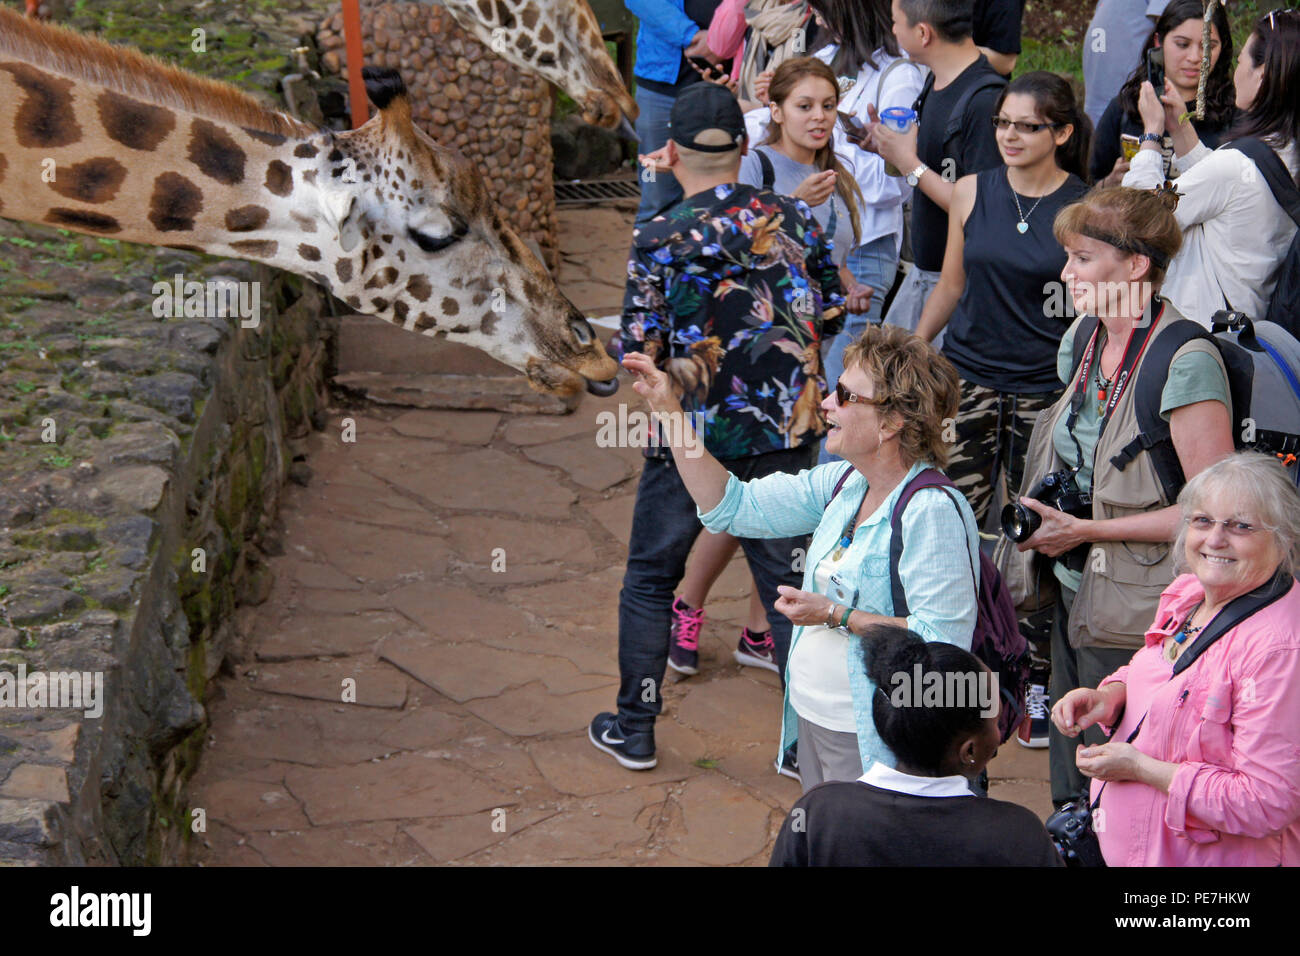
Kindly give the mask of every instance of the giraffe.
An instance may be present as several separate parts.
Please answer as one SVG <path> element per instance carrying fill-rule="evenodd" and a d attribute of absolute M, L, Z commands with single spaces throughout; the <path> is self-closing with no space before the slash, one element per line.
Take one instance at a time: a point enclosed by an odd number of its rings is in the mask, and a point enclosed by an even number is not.
<path fill-rule="evenodd" d="M 478 173 L 455 151 L 442 146 L 413 124 L 405 86 L 396 71 L 366 68 L 367 92 L 379 111 L 362 128 L 342 133 L 322 130 L 265 108 L 240 90 L 164 64 L 156 59 L 0 8 L 0 216 L 106 237 L 257 261 L 309 277 L 355 308 L 424 335 L 439 334 L 480 349 L 524 373 L 533 389 L 568 397 L 584 389 L 603 396 L 616 391 L 618 366 L 605 352 L 585 318 L 561 293 L 540 262 L 501 220 Z"/>
<path fill-rule="evenodd" d="M 461 26 L 503 58 L 527 72 L 538 75 L 564 90 L 580 105 L 585 121 L 610 129 L 620 125 L 628 132 L 639 110 L 607 52 L 597 20 L 587 0 L 442 0 L 442 4 Z"/>

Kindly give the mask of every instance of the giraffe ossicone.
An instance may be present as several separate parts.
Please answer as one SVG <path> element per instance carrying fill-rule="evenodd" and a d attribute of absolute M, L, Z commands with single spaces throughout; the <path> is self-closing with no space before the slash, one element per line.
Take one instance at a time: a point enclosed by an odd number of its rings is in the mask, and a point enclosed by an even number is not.
<path fill-rule="evenodd" d="M 609 395 L 617 388 L 617 364 L 605 352 L 584 316 L 565 298 L 540 262 L 501 219 L 476 168 L 414 125 L 404 84 L 396 71 L 368 68 L 363 75 L 378 114 L 357 130 L 338 133 L 310 126 L 263 107 L 243 92 L 64 28 L 35 23 L 0 7 L 0 216 L 134 242 L 189 249 L 266 263 L 319 281 L 353 308 L 426 335 L 439 334 L 480 349 L 522 372 L 536 390 L 569 396 L 583 389 Z M 41 176 L 52 160 L 55 176 Z"/>

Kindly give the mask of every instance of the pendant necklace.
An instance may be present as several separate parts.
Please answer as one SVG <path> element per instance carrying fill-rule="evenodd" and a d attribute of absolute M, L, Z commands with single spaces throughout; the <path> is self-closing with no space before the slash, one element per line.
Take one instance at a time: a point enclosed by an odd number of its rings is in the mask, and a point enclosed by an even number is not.
<path fill-rule="evenodd" d="M 1027 213 L 1023 213 L 1018 196 L 1014 188 L 1010 186 L 1010 182 L 1008 177 L 1008 185 L 1011 189 L 1012 194 L 1019 216 L 1019 221 L 1016 225 L 1017 231 L 1022 235 L 1026 233 L 1029 227 L 1027 221 L 1028 218 L 1047 194 L 1041 195 Z"/>
<path fill-rule="evenodd" d="M 1106 401 L 1111 387 L 1113 383 L 1113 379 L 1107 379 L 1102 374 L 1100 364 L 1098 360 L 1097 369 L 1098 390 L 1097 393 L 1099 415 L 1105 415 Z"/>
<path fill-rule="evenodd" d="M 1204 625 L 1192 627 L 1191 621 L 1204 602 L 1202 601 L 1196 605 L 1188 615 L 1180 629 L 1173 637 L 1174 642 L 1168 646 L 1167 658 L 1171 661 L 1175 660 L 1180 648 L 1189 638 L 1193 637 L 1203 629 Z"/>

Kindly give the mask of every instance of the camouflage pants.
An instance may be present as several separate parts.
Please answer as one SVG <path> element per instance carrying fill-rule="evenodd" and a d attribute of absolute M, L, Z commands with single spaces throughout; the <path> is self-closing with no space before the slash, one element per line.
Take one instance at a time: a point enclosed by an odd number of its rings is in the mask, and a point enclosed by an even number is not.
<path fill-rule="evenodd" d="M 1022 492 L 1026 453 L 1033 426 L 1040 412 L 1055 403 L 1061 392 L 1019 394 L 1003 393 L 962 380 L 960 405 L 955 425 L 955 447 L 945 472 L 967 498 L 982 529 L 987 518 L 995 484 L 1005 482 L 1006 500 Z M 1052 616 L 1050 610 L 1020 619 L 1020 629 L 1030 642 L 1032 681 L 1046 685 L 1050 663 L 1050 625 Z"/>

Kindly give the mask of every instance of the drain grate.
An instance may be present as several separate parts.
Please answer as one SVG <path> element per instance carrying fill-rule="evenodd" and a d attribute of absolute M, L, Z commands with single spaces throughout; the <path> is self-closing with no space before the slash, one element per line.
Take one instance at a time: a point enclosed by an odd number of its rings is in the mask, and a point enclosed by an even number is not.
<path fill-rule="evenodd" d="M 555 200 L 558 205 L 582 203 L 598 203 L 632 199 L 639 200 L 640 194 L 637 180 L 608 180 L 604 181 L 570 182 L 556 182 L 554 186 Z"/>

